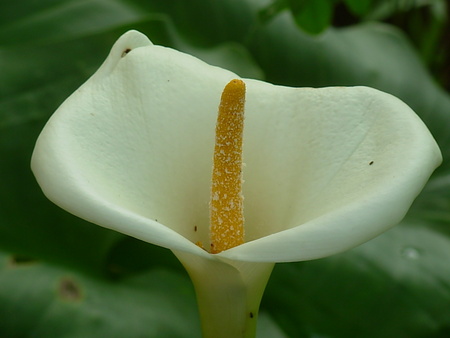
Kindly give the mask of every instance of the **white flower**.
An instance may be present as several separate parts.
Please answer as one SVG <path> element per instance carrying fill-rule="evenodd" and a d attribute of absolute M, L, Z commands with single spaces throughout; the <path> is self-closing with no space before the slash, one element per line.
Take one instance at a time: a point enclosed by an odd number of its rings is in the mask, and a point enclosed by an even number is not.
<path fill-rule="evenodd" d="M 427 128 L 408 106 L 391 95 L 367 87 L 309 88 L 289 88 L 243 78 L 246 86 L 244 145 L 244 185 L 245 243 L 213 255 L 195 243 L 209 243 L 209 211 L 214 133 L 221 93 L 227 83 L 238 76 L 228 71 L 208 65 L 193 57 L 165 47 L 155 46 L 141 33 L 130 31 L 118 40 L 101 68 L 60 106 L 48 122 L 38 139 L 32 160 L 32 169 L 46 196 L 64 209 L 86 220 L 172 250 L 187 268 L 195 284 L 201 308 L 227 301 L 241 303 L 233 316 L 223 309 L 224 328 L 206 324 L 208 314 L 223 310 L 201 310 L 205 337 L 233 326 L 230 322 L 241 321 L 248 337 L 252 336 L 258 304 L 274 263 L 315 259 L 350 249 L 382 233 L 400 221 L 434 170 L 441 163 L 441 153 Z"/>

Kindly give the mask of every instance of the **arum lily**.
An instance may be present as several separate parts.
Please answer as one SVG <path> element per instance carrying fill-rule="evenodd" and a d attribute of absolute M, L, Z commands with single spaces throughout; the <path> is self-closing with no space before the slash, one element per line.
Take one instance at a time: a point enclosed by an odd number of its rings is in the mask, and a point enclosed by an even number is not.
<path fill-rule="evenodd" d="M 249 79 L 241 79 L 229 71 L 208 65 L 193 57 L 171 49 L 153 45 L 141 32 L 129 31 L 116 42 L 106 60 L 96 73 L 63 103 L 50 119 L 39 137 L 32 158 L 32 169 L 46 196 L 64 209 L 88 221 L 172 250 L 188 271 L 196 289 L 204 337 L 254 337 L 260 298 L 275 263 L 316 259 L 338 253 L 357 246 L 382 233 L 400 221 L 434 170 L 441 163 L 441 153 L 427 128 L 408 106 L 391 95 L 366 87 L 340 88 L 287 88 Z M 242 185 L 242 157 L 245 162 Z M 245 126 L 242 130 L 242 117 L 245 112 Z M 222 147 L 234 143 L 229 150 Z"/>

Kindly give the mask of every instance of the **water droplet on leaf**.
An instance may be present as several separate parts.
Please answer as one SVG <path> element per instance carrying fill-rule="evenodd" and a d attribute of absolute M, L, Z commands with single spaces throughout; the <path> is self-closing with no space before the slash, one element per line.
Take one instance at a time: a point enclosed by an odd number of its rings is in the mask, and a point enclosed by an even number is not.
<path fill-rule="evenodd" d="M 419 259 L 422 255 L 421 250 L 413 247 L 404 247 L 401 252 L 402 256 L 407 259 L 411 260 L 415 260 Z"/>

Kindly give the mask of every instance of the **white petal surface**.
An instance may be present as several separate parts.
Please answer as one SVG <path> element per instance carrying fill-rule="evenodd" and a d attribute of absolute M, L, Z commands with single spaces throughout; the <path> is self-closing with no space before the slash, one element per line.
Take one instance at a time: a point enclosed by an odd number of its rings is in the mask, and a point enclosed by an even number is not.
<path fill-rule="evenodd" d="M 164 47 L 154 46 L 140 33 L 132 31 L 121 37 L 100 69 L 55 112 L 40 136 L 33 155 L 32 167 L 38 181 L 48 198 L 73 214 L 95 223 L 130 235 L 154 244 L 207 257 L 224 257 L 239 260 L 269 262 L 304 260 L 322 257 L 351 248 L 379 234 L 400 221 L 434 169 L 442 161 L 439 149 L 425 126 L 405 104 L 390 95 L 368 88 L 351 88 L 297 89 L 275 86 L 247 79 L 246 123 L 244 137 L 245 182 L 244 187 L 247 243 L 214 256 L 207 253 L 192 243 L 208 241 L 208 208 L 215 121 L 221 92 L 228 81 L 238 76 L 227 71 L 206 64 L 188 55 Z"/>
<path fill-rule="evenodd" d="M 246 139 L 245 201 L 246 218 L 249 240 L 256 239 L 222 254 L 227 258 L 254 261 L 294 261 L 314 259 L 334 254 L 357 246 L 387 230 L 401 220 L 435 168 L 442 162 L 441 153 L 435 141 L 423 123 L 408 106 L 393 96 L 367 87 L 307 89 L 278 88 L 257 82 L 250 82 L 248 96 L 246 128 L 249 135 Z M 257 117 L 260 111 L 265 111 L 264 118 Z"/>
<path fill-rule="evenodd" d="M 123 57 L 123 52 L 130 48 L 130 41 L 142 41 L 144 36 L 137 32 L 129 32 L 119 39 L 102 67 L 55 112 L 38 139 L 32 160 L 32 167 L 38 181 L 48 198 L 66 210 L 89 221 L 171 249 L 186 250 L 208 255 L 191 241 L 207 240 L 209 190 L 216 114 L 223 84 L 236 75 L 217 68 L 211 67 L 196 59 L 167 48 L 157 46 L 134 48 Z M 195 238 L 200 234 L 205 238 Z"/>

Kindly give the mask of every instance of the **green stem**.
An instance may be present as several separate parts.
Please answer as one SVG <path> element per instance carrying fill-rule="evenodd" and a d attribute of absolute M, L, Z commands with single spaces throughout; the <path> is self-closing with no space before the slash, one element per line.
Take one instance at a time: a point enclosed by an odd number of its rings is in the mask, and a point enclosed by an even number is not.
<path fill-rule="evenodd" d="M 254 338 L 256 334 L 256 326 L 261 298 L 274 265 L 273 263 L 256 263 L 232 261 L 218 259 L 213 256 L 209 259 L 194 255 L 180 252 L 174 252 L 188 272 L 195 287 L 204 338 Z"/>

